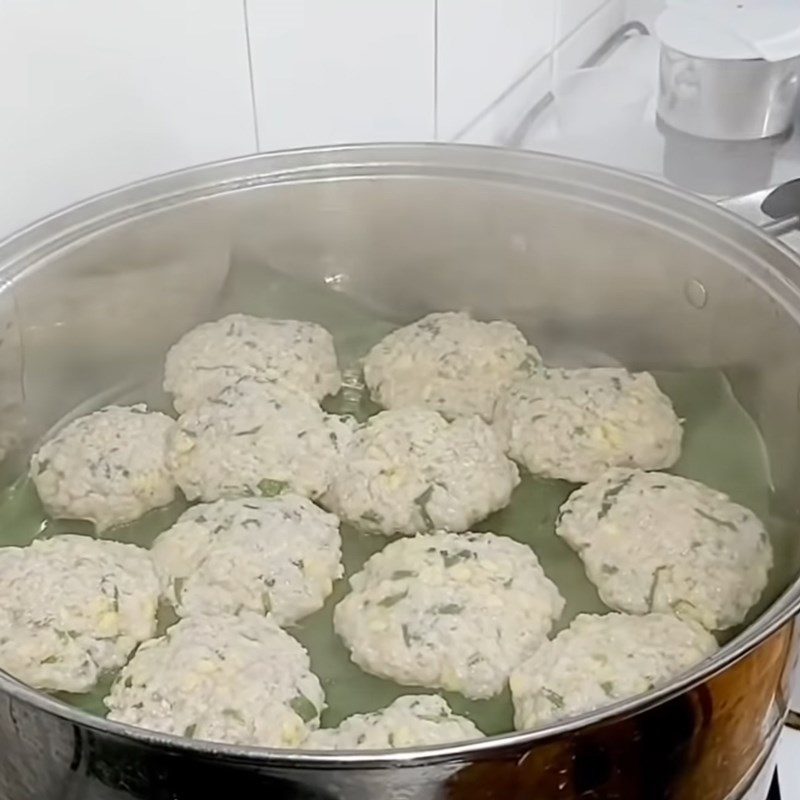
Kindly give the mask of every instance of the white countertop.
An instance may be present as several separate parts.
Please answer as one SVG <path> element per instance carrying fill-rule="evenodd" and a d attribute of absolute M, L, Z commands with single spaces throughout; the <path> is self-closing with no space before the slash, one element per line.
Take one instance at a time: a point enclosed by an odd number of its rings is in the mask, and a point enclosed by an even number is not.
<path fill-rule="evenodd" d="M 795 800 L 800 797 L 800 732 L 786 727 L 779 744 L 778 761 L 779 778 L 783 800 Z"/>
<path fill-rule="evenodd" d="M 552 90 L 556 100 L 528 127 L 521 144 L 523 148 L 559 154 L 601 163 L 654 177 L 711 199 L 748 194 L 800 176 L 800 123 L 790 137 L 752 142 L 715 142 L 701 140 L 665 129 L 656 121 L 656 96 L 658 77 L 658 44 L 652 37 L 637 35 L 625 41 L 585 84 L 575 77 L 578 69 L 560 73 L 557 64 L 553 71 Z M 635 80 L 635 89 L 626 84 Z"/>

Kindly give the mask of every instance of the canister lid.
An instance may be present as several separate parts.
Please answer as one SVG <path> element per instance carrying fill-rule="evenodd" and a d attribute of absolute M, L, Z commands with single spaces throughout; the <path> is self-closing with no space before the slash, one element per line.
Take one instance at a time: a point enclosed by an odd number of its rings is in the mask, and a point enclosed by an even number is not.
<path fill-rule="evenodd" d="M 779 61 L 800 56 L 800 0 L 667 0 L 667 7 L 656 22 L 656 35 L 666 45 L 688 55 L 697 57 L 730 60 L 764 59 L 770 61 Z"/>

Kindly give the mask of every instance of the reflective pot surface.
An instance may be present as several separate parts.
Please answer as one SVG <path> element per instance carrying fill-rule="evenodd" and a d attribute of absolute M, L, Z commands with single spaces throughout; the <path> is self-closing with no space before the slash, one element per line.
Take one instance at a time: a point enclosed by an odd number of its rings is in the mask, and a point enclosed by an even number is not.
<path fill-rule="evenodd" d="M 44 696 L 0 673 L 0 797 L 15 800 L 80 800 L 146 798 L 182 800 L 235 794 L 237 798 L 439 799 L 762 800 L 756 781 L 770 760 L 786 709 L 797 648 L 794 615 L 798 608 L 800 443 L 800 262 L 787 248 L 723 210 L 646 180 L 591 165 L 526 153 L 440 145 L 366 146 L 273 154 L 187 170 L 112 193 L 46 220 L 0 245 L 0 444 L 5 452 L 2 477 L 10 481 L 23 470 L 31 450 L 51 426 L 78 406 L 120 398 L 157 372 L 166 348 L 192 325 L 233 309 L 248 312 L 246 287 L 268 270 L 352 299 L 400 323 L 436 309 L 467 308 L 480 317 L 515 321 L 552 363 L 622 363 L 631 368 L 723 371 L 739 402 L 760 430 L 770 469 L 770 488 L 761 512 L 771 530 L 781 532 L 770 588 L 750 623 L 708 661 L 657 692 L 539 730 L 427 750 L 322 755 L 191 742 L 110 723 Z"/>
<path fill-rule="evenodd" d="M 786 667 L 794 635 L 790 623 L 752 653 L 719 676 L 652 708 L 528 743 L 497 744 L 478 753 L 465 752 L 437 758 L 389 760 L 380 764 L 287 764 L 265 757 L 243 757 L 224 752 L 216 753 L 126 737 L 65 720 L 12 698 L 5 699 L 0 715 L 0 744 L 3 754 L 0 796 L 12 800 L 195 800 L 206 797 L 235 796 L 239 800 L 270 798 L 334 800 L 561 800 L 566 798 L 641 800 L 764 800 L 768 786 L 759 775 L 771 756 L 782 721 L 785 698 Z"/>

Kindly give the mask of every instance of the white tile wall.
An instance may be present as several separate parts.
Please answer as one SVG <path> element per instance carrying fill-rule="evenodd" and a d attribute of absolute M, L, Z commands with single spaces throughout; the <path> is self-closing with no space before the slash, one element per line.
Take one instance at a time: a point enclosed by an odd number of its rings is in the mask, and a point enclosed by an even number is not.
<path fill-rule="evenodd" d="M 553 49 L 555 45 L 571 37 L 607 0 L 438 0 L 438 132 L 442 139 L 462 138 L 479 117 L 515 84 L 524 82 L 526 77 Z"/>
<path fill-rule="evenodd" d="M 434 138 L 435 44 L 435 0 L 381 0 L 247 0 L 251 49 L 260 146 L 262 150 L 326 143 L 392 140 L 426 140 Z"/>
<path fill-rule="evenodd" d="M 558 40 L 595 42 L 598 5 L 625 0 L 273 0 L 144 0 L 133 3 L 113 3 L 103 0 L 0 0 L 0 235 L 74 201 L 134 180 L 196 163 L 268 149 L 347 141 L 432 139 L 449 139 L 466 130 L 465 139 L 502 142 L 502 132 L 535 101 L 545 74 L 535 69 Z M 576 38 L 576 28 L 590 33 Z"/>
<path fill-rule="evenodd" d="M 243 5 L 229 0 L 138 0 L 134 3 L 99 0 L 0 0 L 0 235 L 74 201 L 140 178 L 197 163 L 254 151 L 255 141 L 247 62 Z"/>
<path fill-rule="evenodd" d="M 625 20 L 625 0 L 603 0 L 591 2 L 587 0 L 576 0 L 572 7 L 564 5 L 571 0 L 561 0 L 562 6 L 556 21 L 560 32 L 557 47 L 550 56 L 540 61 L 536 67 L 525 74 L 497 101 L 479 113 L 475 121 L 458 135 L 458 141 L 498 145 L 521 144 L 513 141 L 514 134 L 526 114 L 552 87 L 553 75 L 578 68 Z M 575 16 L 578 10 L 589 15 L 585 17 Z"/>
<path fill-rule="evenodd" d="M 555 30 L 556 0 L 438 0 L 437 60 L 438 64 L 438 134 L 443 139 L 453 139 L 480 111 L 487 107 L 515 80 L 544 56 L 552 47 Z"/>

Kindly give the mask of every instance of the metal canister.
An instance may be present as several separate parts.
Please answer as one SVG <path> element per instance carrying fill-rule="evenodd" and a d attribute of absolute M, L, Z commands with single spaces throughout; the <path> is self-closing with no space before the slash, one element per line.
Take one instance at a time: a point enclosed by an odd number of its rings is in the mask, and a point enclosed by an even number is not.
<path fill-rule="evenodd" d="M 778 136 L 788 131 L 795 121 L 800 91 L 800 4 L 793 0 L 668 0 L 666 9 L 657 20 L 655 30 L 661 43 L 658 115 L 663 123 L 682 132 L 707 139 L 746 141 Z"/>
<path fill-rule="evenodd" d="M 773 62 L 762 59 L 731 60 L 690 56 L 662 43 L 658 103 L 658 115 L 663 122 L 675 129 L 704 138 L 731 140 L 751 140 L 780 135 L 791 128 L 795 119 L 800 83 L 800 57 Z"/>

